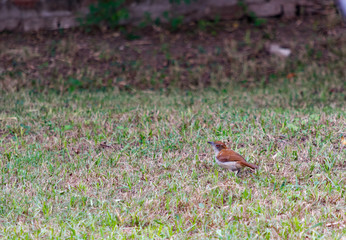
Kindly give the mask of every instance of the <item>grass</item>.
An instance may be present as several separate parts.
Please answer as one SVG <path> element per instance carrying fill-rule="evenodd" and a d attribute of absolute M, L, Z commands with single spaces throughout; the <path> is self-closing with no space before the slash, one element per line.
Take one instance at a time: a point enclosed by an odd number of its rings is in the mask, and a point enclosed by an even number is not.
<path fill-rule="evenodd" d="M 309 22 L 298 25 L 294 22 L 285 29 L 275 28 L 270 24 L 262 29 L 245 29 L 232 35 L 222 33 L 211 39 L 200 33 L 206 42 L 193 40 L 177 34 L 172 37 L 158 31 L 159 36 L 134 42 L 124 42 L 114 33 L 85 38 L 73 33 L 60 36 L 31 35 L 24 37 L 9 34 L 13 41 L 0 42 L 0 138 L 0 237 L 4 239 L 260 239 L 346 239 L 346 223 L 346 149 L 340 137 L 346 134 L 346 107 L 343 35 L 338 32 L 340 25 L 325 28 L 314 22 L 318 32 L 310 33 Z M 206 141 L 217 140 L 225 141 L 227 145 L 261 168 L 256 173 L 246 170 L 237 176 L 215 165 L 213 151 Z M 294 53 L 288 59 L 282 59 L 269 55 L 265 50 L 268 39 L 288 45 Z"/>
<path fill-rule="evenodd" d="M 332 72 L 324 72 L 319 68 L 311 67 L 293 79 L 281 79 L 270 87 L 257 88 L 250 90 L 235 86 L 221 91 L 212 88 L 201 91 L 143 92 L 76 92 L 68 95 L 46 94 L 25 91 L 1 94 L 0 128 L 1 132 L 0 191 L 0 234 L 2 238 L 39 239 L 161 239 L 208 239 L 339 239 L 345 236 L 346 202 L 345 147 L 341 143 L 341 134 L 345 134 L 345 95 L 341 92 L 329 92 L 329 86 L 341 86 L 344 82 Z M 212 148 L 205 142 L 214 139 L 226 141 L 230 147 L 245 156 L 247 160 L 261 166 L 258 172 L 245 171 L 238 177 L 214 164 Z"/>

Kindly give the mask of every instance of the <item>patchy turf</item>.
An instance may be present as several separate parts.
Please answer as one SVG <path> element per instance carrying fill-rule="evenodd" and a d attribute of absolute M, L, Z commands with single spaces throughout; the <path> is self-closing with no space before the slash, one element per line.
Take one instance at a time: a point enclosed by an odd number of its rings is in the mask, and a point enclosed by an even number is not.
<path fill-rule="evenodd" d="M 341 136 L 346 134 L 345 51 L 344 34 L 333 28 L 322 27 L 312 22 L 313 28 L 293 21 L 287 28 L 287 40 L 282 33 L 271 35 L 275 29 L 269 25 L 262 29 L 255 28 L 241 32 L 237 30 L 222 33 L 213 38 L 202 32 L 186 35 L 160 33 L 156 38 L 134 42 L 119 41 L 118 35 L 90 36 L 84 39 L 78 38 L 80 33 L 54 36 L 28 35 L 22 38 L 9 34 L 13 41 L 0 41 L 0 88 L 0 237 L 12 239 L 141 239 L 333 239 L 343 239 L 346 235 L 346 148 Z M 224 141 L 232 148 L 260 167 L 258 172 L 244 171 L 238 177 L 214 164 L 213 151 L 206 141 L 215 139 Z M 285 60 L 267 53 L 259 35 L 282 44 L 286 41 L 293 51 L 293 55 Z M 190 48 L 176 39 L 186 36 L 185 43 L 193 42 Z M 111 85 L 111 90 L 95 91 Z M 142 88 L 158 90 L 138 91 Z M 202 39 L 192 41 L 197 36 Z"/>
<path fill-rule="evenodd" d="M 292 80 L 281 80 L 269 87 L 250 90 L 235 87 L 219 91 L 211 89 L 200 92 L 135 92 L 130 93 L 107 92 L 92 93 L 80 92 L 68 95 L 44 94 L 22 92 L 1 95 L 0 114 L 0 158 L 1 189 L 0 204 L 1 238 L 32 238 L 36 239 L 59 238 L 97 239 L 104 238 L 122 239 L 154 238 L 197 239 L 206 238 L 267 239 L 271 238 L 298 239 L 314 238 L 337 239 L 346 234 L 345 228 L 346 220 L 345 190 L 346 178 L 345 147 L 341 141 L 341 134 L 345 134 L 345 94 L 341 92 L 329 92 L 330 86 L 340 86 L 344 80 L 312 66 Z M 213 159 L 213 151 L 206 142 L 214 139 L 226 141 L 228 145 L 245 156 L 247 160 L 261 166 L 257 173 L 246 171 L 239 177 L 217 166 Z"/>

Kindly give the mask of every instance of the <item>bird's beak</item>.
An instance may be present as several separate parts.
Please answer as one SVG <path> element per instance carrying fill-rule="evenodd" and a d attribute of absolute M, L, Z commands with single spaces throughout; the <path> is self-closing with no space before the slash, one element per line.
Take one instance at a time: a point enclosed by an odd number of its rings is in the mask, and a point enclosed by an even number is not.
<path fill-rule="evenodd" d="M 214 142 L 208 141 L 208 143 L 212 145 Z"/>

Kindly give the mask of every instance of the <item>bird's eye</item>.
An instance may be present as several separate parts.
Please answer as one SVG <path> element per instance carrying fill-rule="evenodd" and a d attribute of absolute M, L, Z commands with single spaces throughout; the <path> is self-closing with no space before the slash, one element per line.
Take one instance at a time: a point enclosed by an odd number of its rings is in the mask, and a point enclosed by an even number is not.
<path fill-rule="evenodd" d="M 216 147 L 220 147 L 219 143 L 218 145 L 217 143 Z"/>

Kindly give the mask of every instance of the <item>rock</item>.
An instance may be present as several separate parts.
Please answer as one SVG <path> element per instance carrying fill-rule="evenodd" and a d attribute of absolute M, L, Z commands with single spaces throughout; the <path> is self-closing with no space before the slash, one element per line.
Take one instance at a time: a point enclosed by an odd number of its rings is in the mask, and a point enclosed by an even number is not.
<path fill-rule="evenodd" d="M 283 48 L 281 47 L 277 44 L 271 44 L 269 47 L 269 52 L 272 54 L 282 57 L 287 57 L 291 54 L 291 50 L 287 48 Z"/>
<path fill-rule="evenodd" d="M 41 29 L 42 29 L 46 22 L 41 20 L 43 19 L 41 18 L 38 17 L 34 18 L 29 18 L 23 21 L 22 22 L 22 28 L 24 32 L 33 31 L 37 31 Z"/>
<path fill-rule="evenodd" d="M 283 14 L 285 18 L 292 18 L 296 16 L 296 4 L 292 3 L 287 3 L 282 5 L 283 7 Z"/>
<path fill-rule="evenodd" d="M 249 3 L 248 10 L 252 12 L 258 17 L 270 17 L 277 16 L 282 14 L 282 6 L 279 2 L 275 1 L 272 1 L 270 2 L 258 4 L 250 4 Z"/>
<path fill-rule="evenodd" d="M 9 30 L 9 31 L 13 31 L 17 30 L 19 25 L 20 25 L 20 19 L 15 18 L 12 18 L 8 19 L 0 20 L 0 31 Z"/>
<path fill-rule="evenodd" d="M 228 20 L 233 20 L 240 19 L 245 15 L 245 11 L 244 10 L 241 6 L 237 5 L 232 5 L 234 6 L 222 7 L 215 7 L 215 6 L 210 8 L 210 16 L 216 16 L 216 15 L 220 16 L 221 19 Z"/>

